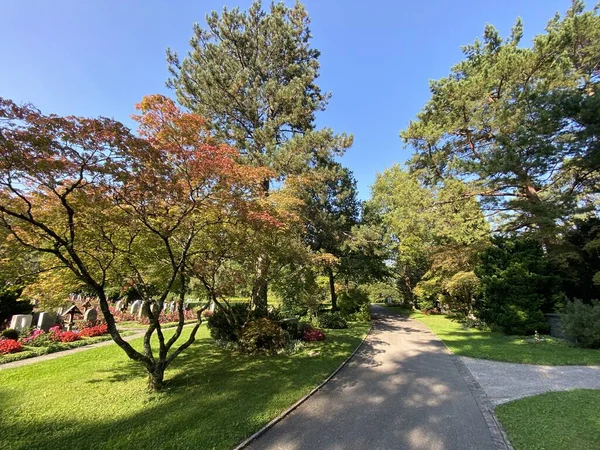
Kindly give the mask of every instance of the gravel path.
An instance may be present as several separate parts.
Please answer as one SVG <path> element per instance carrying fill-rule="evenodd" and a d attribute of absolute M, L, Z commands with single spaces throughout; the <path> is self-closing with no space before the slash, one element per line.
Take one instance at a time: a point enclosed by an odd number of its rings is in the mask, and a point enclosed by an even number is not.
<path fill-rule="evenodd" d="M 372 331 L 357 353 L 343 369 L 322 388 L 250 445 L 252 449 L 413 449 L 441 450 L 462 449 L 488 450 L 507 448 L 488 410 L 480 402 L 479 393 L 472 389 L 474 381 L 464 376 L 464 368 L 458 359 L 447 350 L 442 342 L 421 323 L 391 313 L 382 307 L 374 306 L 375 319 Z"/>
<path fill-rule="evenodd" d="M 460 360 L 464 363 L 486 393 L 492 404 L 497 405 L 513 400 L 550 391 L 561 391 L 573 389 L 600 389 L 600 366 L 551 366 L 509 363 L 470 358 L 460 356 Z"/>

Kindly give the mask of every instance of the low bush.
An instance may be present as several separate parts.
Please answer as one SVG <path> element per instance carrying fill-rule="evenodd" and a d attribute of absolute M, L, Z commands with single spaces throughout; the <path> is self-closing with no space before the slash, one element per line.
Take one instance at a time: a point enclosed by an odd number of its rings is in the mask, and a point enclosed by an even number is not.
<path fill-rule="evenodd" d="M 564 313 L 561 318 L 561 325 L 566 335 L 575 339 L 580 344 L 585 347 L 592 348 L 600 348 L 600 301 L 594 299 L 591 304 L 586 304 L 577 299 L 568 303 L 565 307 Z"/>
<path fill-rule="evenodd" d="M 325 339 L 325 335 L 323 331 L 318 329 L 312 328 L 305 330 L 302 336 L 302 340 L 308 342 L 310 342 L 321 341 Z"/>
<path fill-rule="evenodd" d="M 347 321 L 342 315 L 341 313 L 336 311 L 337 312 L 327 312 L 323 313 L 317 318 L 317 322 L 319 326 L 323 328 L 334 329 L 344 329 L 348 327 Z"/>
<path fill-rule="evenodd" d="M 207 326 L 213 339 L 228 342 L 237 342 L 240 334 L 241 330 L 248 320 L 249 314 L 249 305 L 246 303 L 232 303 L 229 312 L 219 308 L 207 319 Z"/>
<path fill-rule="evenodd" d="M 19 331 L 11 328 L 3 330 L 0 336 L 6 339 L 13 340 L 18 340 L 19 338 Z"/>
<path fill-rule="evenodd" d="M 260 318 L 248 322 L 241 331 L 239 341 L 240 349 L 247 353 L 274 353 L 283 348 L 286 342 L 285 333 L 279 324 L 267 318 Z"/>
<path fill-rule="evenodd" d="M 12 339 L 2 339 L 0 342 L 0 355 L 19 352 L 23 350 L 23 345 L 16 340 Z"/>
<path fill-rule="evenodd" d="M 369 322 L 371 319 L 370 305 L 368 304 L 363 304 L 358 312 L 351 314 L 347 317 L 348 320 L 354 322 Z"/>

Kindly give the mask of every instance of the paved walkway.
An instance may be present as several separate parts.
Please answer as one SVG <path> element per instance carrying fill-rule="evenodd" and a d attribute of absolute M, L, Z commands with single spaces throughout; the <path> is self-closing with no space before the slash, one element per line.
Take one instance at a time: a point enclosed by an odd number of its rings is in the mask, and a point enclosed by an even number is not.
<path fill-rule="evenodd" d="M 421 323 L 394 314 L 381 307 L 374 306 L 375 320 L 372 332 L 354 358 L 325 386 L 248 447 L 254 449 L 421 449 L 433 450 L 470 449 L 482 450 L 506 448 L 487 410 L 462 374 L 460 361 L 448 351 L 442 342 Z"/>
<path fill-rule="evenodd" d="M 562 391 L 572 389 L 600 389 L 600 366 L 551 366 L 520 364 L 492 361 L 463 357 L 459 358 L 466 366 L 484 390 L 492 404 L 497 405 L 516 399 L 539 394 L 550 391 Z"/>

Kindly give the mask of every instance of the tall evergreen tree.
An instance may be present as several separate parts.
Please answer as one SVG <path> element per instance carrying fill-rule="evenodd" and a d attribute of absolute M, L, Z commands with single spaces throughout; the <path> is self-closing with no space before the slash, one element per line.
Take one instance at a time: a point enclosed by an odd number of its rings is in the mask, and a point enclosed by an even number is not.
<path fill-rule="evenodd" d="M 523 31 L 522 22 L 517 21 L 508 39 L 503 40 L 496 29 L 490 25 L 486 26 L 483 39 L 465 47 L 465 59 L 453 67 L 450 76 L 431 82 L 431 98 L 417 118 L 402 134 L 403 140 L 417 151 L 411 163 L 413 170 L 424 169 L 430 181 L 456 176 L 469 183 L 471 194 L 479 196 L 484 206 L 500 217 L 505 230 L 533 231 L 547 243 L 556 235 L 558 226 L 576 210 L 590 205 L 598 191 L 594 181 L 600 167 L 598 155 L 598 127 L 590 128 L 589 124 L 597 123 L 597 114 L 590 113 L 598 103 L 599 86 L 600 22 L 596 9 L 586 12 L 582 1 L 575 1 L 563 19 L 557 16 L 549 22 L 546 34 L 536 36 L 532 48 L 519 47 Z"/>
<path fill-rule="evenodd" d="M 224 8 L 221 14 L 214 12 L 206 17 L 206 30 L 196 23 L 187 56 L 181 60 L 176 53 L 168 50 L 168 60 L 172 77 L 167 84 L 175 90 L 180 103 L 209 120 L 215 133 L 238 149 L 243 160 L 248 164 L 272 169 L 272 175 L 263 179 L 263 193 L 267 195 L 275 180 L 280 181 L 290 174 L 302 172 L 321 158 L 336 154 L 340 155 L 352 142 L 346 135 L 336 136 L 330 129 L 314 130 L 314 113 L 325 108 L 330 94 L 323 93 L 316 83 L 319 67 L 319 51 L 310 47 L 309 17 L 303 5 L 298 2 L 291 8 L 280 2 L 271 4 L 268 12 L 262 9 L 260 1 L 255 1 L 247 12 Z M 252 291 L 254 308 L 266 310 L 267 294 L 267 283 L 270 260 L 267 252 L 258 259 L 256 281 Z"/>

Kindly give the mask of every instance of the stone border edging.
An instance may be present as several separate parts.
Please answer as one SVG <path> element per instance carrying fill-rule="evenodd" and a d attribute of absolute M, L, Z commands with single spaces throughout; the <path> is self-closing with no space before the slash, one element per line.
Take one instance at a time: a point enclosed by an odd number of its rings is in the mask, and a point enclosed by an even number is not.
<path fill-rule="evenodd" d="M 490 432 L 495 447 L 499 450 L 514 450 L 504 429 L 494 414 L 494 409 L 486 394 L 481 386 L 458 356 L 453 353 L 450 353 L 455 365 L 465 381 L 477 404 L 482 414 Z"/>
<path fill-rule="evenodd" d="M 514 450 L 504 429 L 494 414 L 494 409 L 485 392 L 481 386 L 471 373 L 467 367 L 460 359 L 433 330 L 424 323 L 419 321 L 424 326 L 440 341 L 449 352 L 453 361 L 459 372 L 465 381 L 479 408 L 482 414 L 490 432 L 494 446 L 498 450 Z M 411 320 L 419 320 L 406 317 Z"/>
<path fill-rule="evenodd" d="M 287 416 L 301 405 L 324 386 L 342 369 L 359 350 L 363 345 L 373 328 L 372 321 L 369 329 L 362 340 L 352 353 L 341 364 L 341 365 L 322 382 L 306 395 L 300 399 L 287 409 L 269 422 L 256 432 L 232 449 L 235 450 L 242 450 Z"/>

